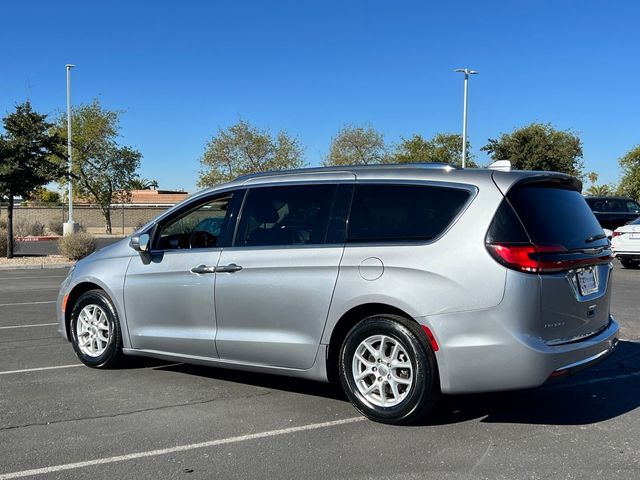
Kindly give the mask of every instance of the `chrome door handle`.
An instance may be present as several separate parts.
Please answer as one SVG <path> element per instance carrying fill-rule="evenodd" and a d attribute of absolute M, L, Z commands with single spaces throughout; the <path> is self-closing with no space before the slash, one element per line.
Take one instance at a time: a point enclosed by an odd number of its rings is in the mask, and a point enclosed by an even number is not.
<path fill-rule="evenodd" d="M 192 273 L 202 274 L 215 273 L 216 269 L 217 268 L 213 266 L 199 265 L 190 269 Z"/>
<path fill-rule="evenodd" d="M 237 265 L 233 263 L 230 264 L 225 266 L 217 266 L 215 270 L 217 273 L 220 272 L 232 273 L 237 271 L 242 270 L 242 266 Z"/>

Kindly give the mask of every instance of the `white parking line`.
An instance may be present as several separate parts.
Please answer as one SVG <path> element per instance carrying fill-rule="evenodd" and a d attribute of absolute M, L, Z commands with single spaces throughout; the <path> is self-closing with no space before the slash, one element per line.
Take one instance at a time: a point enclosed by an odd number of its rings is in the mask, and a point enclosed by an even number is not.
<path fill-rule="evenodd" d="M 26 369 L 7 371 L 0 371 L 0 375 L 6 375 L 11 374 L 31 372 L 47 370 L 62 369 L 84 366 L 83 364 L 70 364 L 68 365 L 42 367 Z"/>
<path fill-rule="evenodd" d="M 29 476 L 47 474 L 86 467 L 113 463 L 186 451 L 266 438 L 271 437 L 319 429 L 358 422 L 366 420 L 366 417 L 354 417 L 345 419 L 287 428 L 214 440 L 198 443 L 183 445 L 167 448 L 140 452 L 117 456 L 108 457 L 85 461 L 35 469 L 2 474 L 0 474 L 0 480 L 7 480 Z"/>
<path fill-rule="evenodd" d="M 54 304 L 56 303 L 55 299 L 54 301 L 47 301 L 31 302 L 11 303 L 0 304 L 0 307 L 11 306 L 33 305 L 42 304 Z"/>
<path fill-rule="evenodd" d="M 0 277 L 0 280 L 19 280 L 32 279 L 53 278 L 66 278 L 66 275 L 53 275 L 49 276 L 39 276 L 19 277 Z"/>
<path fill-rule="evenodd" d="M 32 324 L 26 325 L 20 325 L 6 326 L 0 327 L 0 330 L 5 329 L 13 329 L 22 328 L 37 327 L 48 326 L 57 325 L 57 321 L 53 323 Z"/>

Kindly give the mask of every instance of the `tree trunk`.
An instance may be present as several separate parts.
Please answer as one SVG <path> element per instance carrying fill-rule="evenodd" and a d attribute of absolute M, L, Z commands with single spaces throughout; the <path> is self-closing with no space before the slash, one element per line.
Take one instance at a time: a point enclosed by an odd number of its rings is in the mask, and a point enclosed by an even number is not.
<path fill-rule="evenodd" d="M 108 234 L 112 234 L 112 229 L 111 216 L 110 205 L 108 205 L 101 211 L 103 211 L 103 215 L 105 220 L 106 232 Z"/>
<path fill-rule="evenodd" d="M 14 251 L 13 234 L 13 192 L 9 192 L 8 198 L 7 213 L 7 258 L 9 259 L 13 258 Z"/>

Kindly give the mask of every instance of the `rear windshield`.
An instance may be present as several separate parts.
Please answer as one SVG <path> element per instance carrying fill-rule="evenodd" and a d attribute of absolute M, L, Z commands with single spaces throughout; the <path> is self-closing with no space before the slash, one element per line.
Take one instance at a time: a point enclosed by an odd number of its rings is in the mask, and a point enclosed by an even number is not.
<path fill-rule="evenodd" d="M 531 239 L 536 244 L 560 244 L 569 250 L 580 248 L 607 245 L 607 240 L 600 225 L 582 196 L 577 191 L 564 189 L 539 186 L 526 186 L 513 188 L 507 196 L 521 220 Z"/>

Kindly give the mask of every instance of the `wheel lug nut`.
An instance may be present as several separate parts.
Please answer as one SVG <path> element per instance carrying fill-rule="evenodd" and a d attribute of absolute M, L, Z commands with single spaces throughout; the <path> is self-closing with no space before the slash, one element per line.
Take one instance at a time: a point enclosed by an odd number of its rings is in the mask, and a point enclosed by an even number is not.
<path fill-rule="evenodd" d="M 379 382 L 382 381 L 382 377 L 378 377 L 378 380 Z"/>
<path fill-rule="evenodd" d="M 378 363 L 381 363 L 383 361 L 380 359 L 378 359 Z"/>
<path fill-rule="evenodd" d="M 391 378 L 390 373 L 388 376 L 387 374 L 387 379 L 390 379 Z"/>
<path fill-rule="evenodd" d="M 378 370 L 376 369 L 378 368 L 374 367 L 371 369 L 375 372 Z"/>

